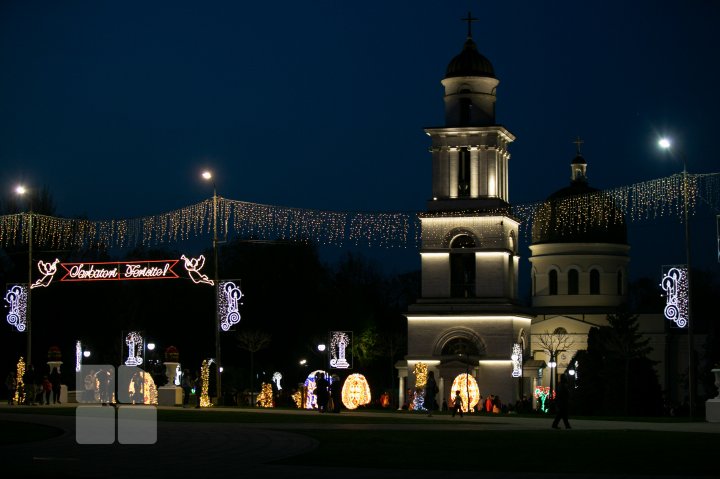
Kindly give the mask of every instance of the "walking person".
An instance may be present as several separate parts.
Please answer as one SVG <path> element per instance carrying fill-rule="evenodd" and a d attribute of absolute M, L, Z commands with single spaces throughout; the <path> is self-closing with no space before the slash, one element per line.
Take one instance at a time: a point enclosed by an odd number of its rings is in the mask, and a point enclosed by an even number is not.
<path fill-rule="evenodd" d="M 437 410 L 436 395 L 438 391 L 438 387 L 435 379 L 433 371 L 429 371 L 425 389 L 425 395 L 424 402 L 425 406 L 428 411 L 428 417 L 431 417 L 434 410 Z"/>
<path fill-rule="evenodd" d="M 324 373 L 320 372 L 316 377 L 315 383 L 316 387 L 314 392 L 316 396 L 317 400 L 317 405 L 319 412 L 323 413 L 327 411 L 327 406 L 329 398 L 329 394 L 328 389 L 329 383 L 325 377 Z"/>
<path fill-rule="evenodd" d="M 44 394 L 45 402 L 46 406 L 50 404 L 50 398 L 52 391 L 52 385 L 47 376 L 43 376 L 42 384 L 42 390 Z M 43 397 L 41 394 L 40 399 L 40 403 L 42 406 L 43 400 L 42 402 Z"/>
<path fill-rule="evenodd" d="M 456 390 L 454 398 L 453 397 L 452 417 L 455 417 L 456 413 L 460 413 L 459 414 L 461 418 L 463 417 L 463 413 L 462 408 L 463 402 L 460 390 Z"/>
<path fill-rule="evenodd" d="M 54 367 L 50 375 L 50 382 L 52 387 L 53 399 L 53 404 L 61 404 L 60 400 L 61 384 L 61 376 L 57 368 L 58 367 Z"/>
<path fill-rule="evenodd" d="M 188 369 L 185 369 L 183 373 L 182 379 L 183 401 L 183 407 L 189 405 L 190 397 L 192 390 L 193 380 Z"/>
<path fill-rule="evenodd" d="M 560 376 L 560 382 L 555 390 L 555 397 L 556 415 L 552 424 L 552 429 L 559 429 L 558 425 L 561 419 L 563 421 L 565 429 L 571 429 L 568 419 L 569 399 L 569 390 L 567 384 L 567 378 L 565 374 Z"/>

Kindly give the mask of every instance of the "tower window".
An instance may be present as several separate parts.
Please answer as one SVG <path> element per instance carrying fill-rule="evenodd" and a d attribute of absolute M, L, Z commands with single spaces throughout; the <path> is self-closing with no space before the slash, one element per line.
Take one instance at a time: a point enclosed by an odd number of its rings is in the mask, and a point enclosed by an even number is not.
<path fill-rule="evenodd" d="M 470 195 L 470 153 L 468 148 L 461 148 L 459 151 L 458 186 L 458 197 L 466 197 Z"/>
<path fill-rule="evenodd" d="M 557 295 L 558 293 L 558 275 L 556 270 L 551 270 L 549 273 L 549 295 Z"/>
<path fill-rule="evenodd" d="M 596 269 L 592 269 L 590 272 L 590 294 L 600 294 L 600 272 Z"/>
<path fill-rule="evenodd" d="M 578 271 L 574 269 L 570 269 L 568 272 L 568 295 L 577 295 L 579 292 L 579 275 Z"/>
<path fill-rule="evenodd" d="M 454 238 L 450 244 L 451 252 L 450 256 L 451 276 L 451 297 L 466 298 L 475 296 L 475 242 L 472 237 L 466 234 L 462 234 Z"/>
<path fill-rule="evenodd" d="M 470 98 L 461 98 L 459 102 L 460 110 L 460 126 L 466 126 L 470 124 L 472 116 L 472 102 Z"/>

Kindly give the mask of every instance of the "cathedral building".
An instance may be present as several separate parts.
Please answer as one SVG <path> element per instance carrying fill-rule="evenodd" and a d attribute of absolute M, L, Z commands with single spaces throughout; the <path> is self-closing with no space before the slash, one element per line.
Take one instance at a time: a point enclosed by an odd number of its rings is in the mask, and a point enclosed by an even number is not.
<path fill-rule="evenodd" d="M 438 403 L 453 397 L 453 382 L 467 374 L 478 387 L 480 396 L 498 395 L 504 404 L 532 394 L 538 386 L 549 386 L 556 376 L 576 367 L 569 363 L 577 351 L 587 348 L 587 334 L 592 327 L 607 325 L 607 315 L 618 312 L 628 302 L 628 268 L 630 259 L 626 225 L 622 213 L 608 200 L 607 204 L 583 205 L 568 199 L 598 191 L 588 183 L 588 163 L 582 155 L 578 138 L 576 156 L 570 163 L 570 185 L 550 195 L 534 215 L 529 259 L 531 266 L 531 305 L 526 306 L 518 299 L 519 220 L 510 213 L 509 145 L 516 139 L 508 129 L 496 123 L 495 108 L 499 81 L 490 61 L 479 52 L 471 34 L 468 16 L 468 35 L 461 52 L 450 61 L 441 82 L 444 88 L 445 126 L 424 129 L 431 139 L 432 175 L 432 195 L 425 213 L 421 214 L 421 296 L 408 310 L 408 351 L 405 360 L 398 362 L 400 405 L 411 402 L 418 387 L 416 369 L 421 362 L 434 374 L 439 388 Z M 659 370 L 664 370 L 666 327 L 661 314 L 645 314 L 640 319 L 644 335 L 650 338 Z M 550 353 L 543 340 L 550 336 L 566 338 Z M 665 377 L 658 377 L 664 387 Z"/>

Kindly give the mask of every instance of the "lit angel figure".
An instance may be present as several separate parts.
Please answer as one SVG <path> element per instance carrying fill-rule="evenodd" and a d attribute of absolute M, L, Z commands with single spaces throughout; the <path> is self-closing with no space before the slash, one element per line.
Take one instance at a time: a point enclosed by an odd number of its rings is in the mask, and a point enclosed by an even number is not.
<path fill-rule="evenodd" d="M 4 299 L 9 305 L 9 310 L 7 314 L 7 322 L 11 325 L 15 326 L 19 332 L 25 331 L 26 327 L 27 297 L 27 289 L 25 285 L 13 285 L 7 292 Z"/>
<path fill-rule="evenodd" d="M 197 258 L 188 258 L 183 254 L 180 259 L 183 259 L 185 264 L 185 268 L 187 271 L 191 280 L 196 284 L 202 283 L 210 285 L 214 285 L 213 280 L 210 280 L 207 275 L 201 273 L 200 270 L 204 267 L 205 259 L 204 255 L 201 255 Z"/>
<path fill-rule="evenodd" d="M 128 333 L 126 337 L 125 341 L 128 347 L 128 357 L 124 364 L 127 366 L 138 366 L 142 364 L 143 360 L 141 355 L 143 346 L 143 339 L 141 335 L 137 332 L 133 332 Z"/>
<path fill-rule="evenodd" d="M 278 391 L 282 389 L 280 382 L 282 378 L 282 374 L 279 372 L 275 372 L 272 377 L 272 381 L 276 384 L 276 389 L 277 387 Z"/>
<path fill-rule="evenodd" d="M 37 265 L 38 269 L 43 276 L 30 286 L 31 290 L 37 287 L 45 287 L 49 286 L 52 281 L 57 270 L 57 265 L 60 261 L 56 258 L 52 263 L 40 260 Z"/>

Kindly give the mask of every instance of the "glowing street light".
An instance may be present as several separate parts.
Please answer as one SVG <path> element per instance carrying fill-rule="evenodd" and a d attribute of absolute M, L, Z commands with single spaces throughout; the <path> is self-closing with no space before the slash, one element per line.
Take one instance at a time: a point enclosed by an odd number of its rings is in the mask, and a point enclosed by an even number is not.
<path fill-rule="evenodd" d="M 149 351 L 153 351 L 154 350 L 156 346 L 154 342 L 153 344 L 152 342 L 147 344 L 147 348 Z"/>
<path fill-rule="evenodd" d="M 201 175 L 204 180 L 212 182 L 213 188 L 213 245 L 214 267 L 215 320 L 215 347 L 216 371 L 216 395 L 219 404 L 222 402 L 221 389 L 221 363 L 220 329 L 219 308 L 218 302 L 219 294 L 218 251 L 217 208 L 217 193 L 216 184 L 214 180 L 213 175 L 210 171 L 206 170 Z"/>
<path fill-rule="evenodd" d="M 28 366 L 32 364 L 31 346 L 32 340 L 31 318 L 32 278 L 32 257 L 33 235 L 33 223 L 32 200 L 31 195 L 29 195 L 29 189 L 22 185 L 18 185 L 15 189 L 15 193 L 20 196 L 28 195 L 28 211 L 27 215 L 28 221 L 28 277 L 27 298 L 26 319 L 27 347 L 26 363 Z"/>
<path fill-rule="evenodd" d="M 693 354 L 694 345 L 693 338 L 692 304 L 691 297 L 692 290 L 691 285 L 691 275 L 690 270 L 691 266 L 690 237 L 688 205 L 688 176 L 686 155 L 681 151 L 677 151 L 683 162 L 683 200 L 685 231 L 685 240 L 687 271 L 687 314 L 688 336 L 688 380 L 689 412 L 691 419 L 693 416 L 693 411 L 695 391 L 695 380 Z M 658 142 L 659 147 L 673 154 L 677 150 L 673 148 L 671 140 L 667 138 L 661 138 Z"/>
<path fill-rule="evenodd" d="M 91 351 L 87 350 L 86 350 L 82 352 L 83 356 L 83 357 L 88 358 L 91 356 Z"/>

